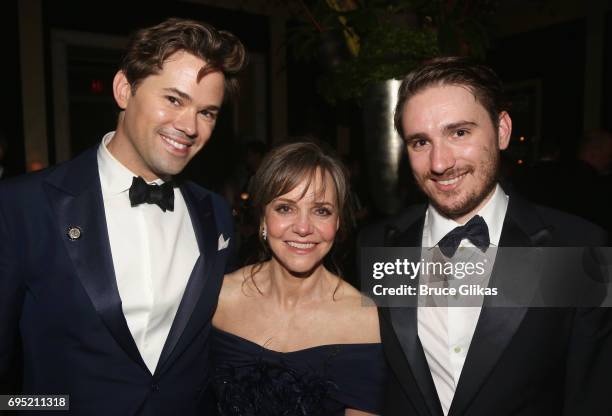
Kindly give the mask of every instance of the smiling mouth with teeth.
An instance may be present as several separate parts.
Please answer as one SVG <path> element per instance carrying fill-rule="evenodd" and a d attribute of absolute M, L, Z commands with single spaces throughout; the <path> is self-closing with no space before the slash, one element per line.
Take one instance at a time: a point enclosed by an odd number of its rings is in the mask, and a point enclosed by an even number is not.
<path fill-rule="evenodd" d="M 178 150 L 183 150 L 187 148 L 188 146 L 189 145 L 182 144 L 172 139 L 165 136 L 161 136 L 164 140 L 164 141 L 172 146 Z"/>
<path fill-rule="evenodd" d="M 295 248 L 302 249 L 307 249 L 311 248 L 315 246 L 315 243 L 301 243 L 290 241 L 285 242 L 290 246 Z"/>
<path fill-rule="evenodd" d="M 467 174 L 463 174 L 456 177 L 450 179 L 444 180 L 437 180 L 438 183 L 442 185 L 451 185 L 456 183 L 466 175 Z"/>

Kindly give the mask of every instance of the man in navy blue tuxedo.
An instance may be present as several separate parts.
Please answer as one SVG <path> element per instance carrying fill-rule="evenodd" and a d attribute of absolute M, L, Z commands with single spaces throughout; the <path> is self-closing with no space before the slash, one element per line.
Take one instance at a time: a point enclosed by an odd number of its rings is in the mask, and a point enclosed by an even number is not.
<path fill-rule="evenodd" d="M 190 20 L 170 19 L 158 25 L 138 31 L 131 40 L 121 66 L 113 81 L 113 95 L 121 110 L 115 131 L 105 135 L 100 145 L 67 162 L 42 171 L 1 182 L 0 186 L 0 393 L 49 394 L 69 394 L 71 415 L 195 414 L 210 374 L 208 344 L 211 322 L 232 242 L 232 218 L 228 207 L 219 196 L 192 183 L 175 178 L 209 140 L 225 96 L 236 88 L 236 76 L 246 60 L 243 44 L 231 34 Z"/>

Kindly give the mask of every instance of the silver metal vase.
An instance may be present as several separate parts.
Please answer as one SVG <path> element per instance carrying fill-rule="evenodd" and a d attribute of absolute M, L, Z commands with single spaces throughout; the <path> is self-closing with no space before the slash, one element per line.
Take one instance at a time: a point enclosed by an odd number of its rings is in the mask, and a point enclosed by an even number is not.
<path fill-rule="evenodd" d="M 378 211 L 384 215 L 394 215 L 401 209 L 402 203 L 399 186 L 399 168 L 404 148 L 402 141 L 394 128 L 393 118 L 400 81 L 396 80 L 389 80 L 372 85 L 365 94 L 363 102 L 364 134 L 368 172 L 368 185 L 373 201 Z"/>

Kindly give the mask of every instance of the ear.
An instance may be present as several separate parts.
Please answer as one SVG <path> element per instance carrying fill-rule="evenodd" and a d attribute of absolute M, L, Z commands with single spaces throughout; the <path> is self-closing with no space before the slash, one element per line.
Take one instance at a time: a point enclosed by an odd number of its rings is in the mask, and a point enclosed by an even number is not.
<path fill-rule="evenodd" d="M 512 121 L 509 115 L 506 111 L 502 111 L 499 116 L 498 139 L 499 150 L 504 150 L 508 147 L 510 140 L 512 129 Z"/>
<path fill-rule="evenodd" d="M 128 104 L 130 98 L 132 94 L 132 90 L 131 86 L 126 77 L 124 73 L 120 69 L 116 74 L 113 81 L 113 93 L 115 100 L 120 108 L 123 110 L 125 110 Z"/>

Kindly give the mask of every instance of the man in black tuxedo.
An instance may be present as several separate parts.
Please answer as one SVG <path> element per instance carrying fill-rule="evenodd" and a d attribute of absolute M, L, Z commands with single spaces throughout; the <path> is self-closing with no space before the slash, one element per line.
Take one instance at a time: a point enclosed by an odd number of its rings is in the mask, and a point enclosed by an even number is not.
<path fill-rule="evenodd" d="M 182 19 L 171 19 L 137 32 L 129 43 L 123 62 L 113 81 L 113 95 L 121 110 L 115 131 L 106 134 L 99 145 L 63 164 L 0 183 L 0 382 L 2 393 L 45 394 L 69 394 L 71 415 L 195 415 L 210 375 L 208 351 L 211 321 L 231 248 L 233 221 L 228 207 L 221 197 L 192 183 L 175 178 L 209 140 L 226 93 L 236 88 L 236 75 L 244 64 L 245 48 L 235 36 L 206 24 Z M 22 386 L 15 386 L 15 371 L 22 374 Z"/>
<path fill-rule="evenodd" d="M 612 401 L 608 398 L 612 387 L 612 322 L 609 308 L 539 308 L 529 307 L 495 308 L 485 307 L 389 307 L 380 309 L 381 337 L 391 370 L 384 415 L 454 416 L 465 415 L 481 416 L 612 415 Z M 491 69 L 462 58 L 439 58 L 425 64 L 408 75 L 401 84 L 395 116 L 396 129 L 405 142 L 413 174 L 418 185 L 428 198 L 428 205 L 411 207 L 398 217 L 362 230 L 359 243 L 363 247 L 386 246 L 436 248 L 478 247 L 486 251 L 490 247 L 605 246 L 608 238 L 601 229 L 579 218 L 529 203 L 499 184 L 497 175 L 501 151 L 508 146 L 511 134 L 511 119 L 504 106 L 501 82 Z M 492 278 L 506 266 L 498 250 Z"/>

